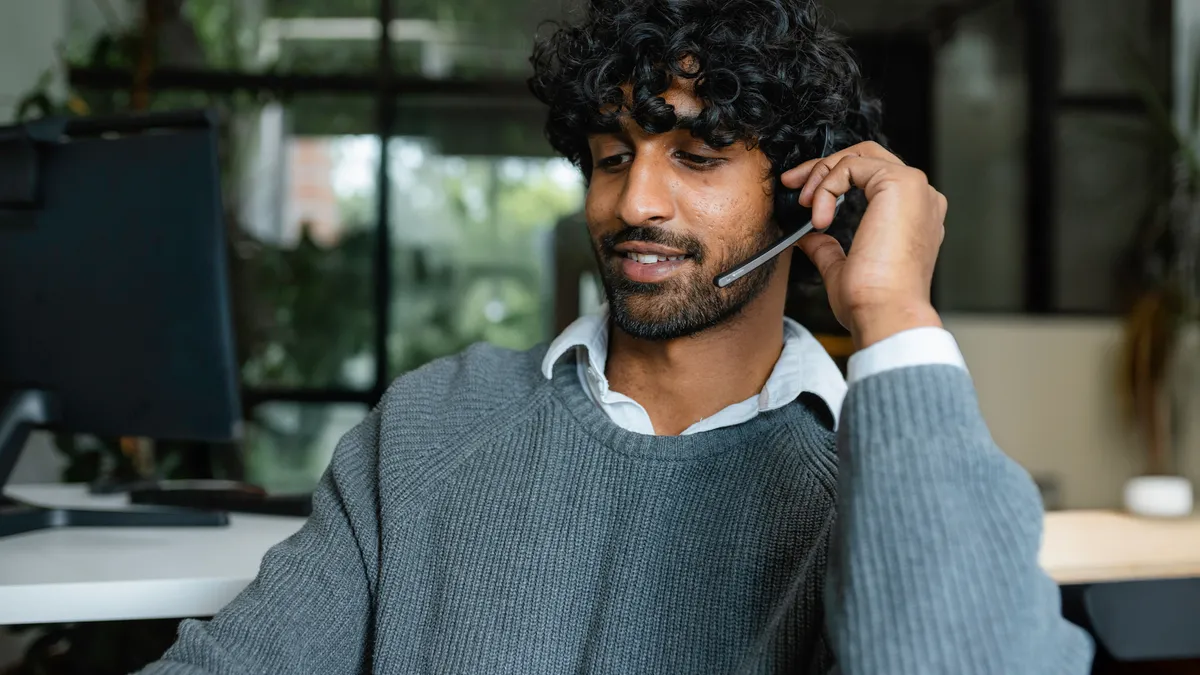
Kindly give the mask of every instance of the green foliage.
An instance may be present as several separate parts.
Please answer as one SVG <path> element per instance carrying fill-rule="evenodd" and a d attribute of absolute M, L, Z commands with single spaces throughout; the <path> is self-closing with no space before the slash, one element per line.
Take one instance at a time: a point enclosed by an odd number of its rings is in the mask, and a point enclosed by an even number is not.
<path fill-rule="evenodd" d="M 321 386 L 343 384 L 342 368 L 349 359 L 369 351 L 373 330 L 371 270 L 375 235 L 366 229 L 353 229 L 335 246 L 321 247 L 303 230 L 300 242 L 293 249 L 257 243 L 251 253 L 242 252 L 244 262 L 250 269 L 251 280 L 245 291 L 251 295 L 242 301 L 255 303 L 249 314 L 256 323 L 240 327 L 252 333 L 250 343 L 256 346 L 244 361 L 243 374 L 248 383 L 285 387 Z"/>
<path fill-rule="evenodd" d="M 482 340 L 515 348 L 526 347 L 546 337 L 547 230 L 559 217 L 579 208 L 583 189 L 551 179 L 546 159 L 514 159 L 525 168 L 519 177 L 507 177 L 498 168 L 506 159 L 441 157 L 430 151 L 430 165 L 412 172 L 413 183 L 393 189 L 393 232 L 403 231 L 401 213 L 422 194 L 436 195 L 445 208 L 421 213 L 428 236 L 397 242 L 392 252 L 396 273 L 388 368 L 396 375 Z M 211 107 L 221 111 L 221 165 L 227 209 L 238 345 L 245 381 L 251 385 L 291 387 L 347 384 L 347 364 L 371 355 L 374 332 L 372 269 L 375 263 L 374 199 L 366 193 L 343 195 L 337 208 L 345 229 L 333 245 L 320 245 L 304 233 L 296 244 L 257 240 L 237 217 L 244 184 L 245 137 L 238 131 L 272 95 L 212 95 L 195 92 L 155 92 L 152 109 Z M 128 673 L 160 655 L 174 637 L 176 621 L 103 623 L 36 627 L 42 634 L 17 672 L 23 675 Z M 244 450 L 253 478 L 300 490 L 318 470 L 332 416 L 331 406 L 271 404 L 257 411 Z M 212 67 L 239 68 L 249 62 L 254 37 L 248 8 L 234 0 L 188 0 L 185 9 Z M 365 97 L 306 98 L 291 102 L 292 134 L 328 138 L 371 132 L 374 103 Z M 57 445 L 67 462 L 62 479 L 73 482 L 139 479 L 133 460 L 121 452 L 119 440 L 59 435 Z M 65 98 L 54 95 L 51 72 L 20 103 L 21 119 L 58 115 L 119 113 L 129 109 L 128 91 L 75 91 Z M 501 35 L 507 26 L 506 5 L 483 0 L 462 0 L 452 13 L 434 1 L 405 8 L 402 17 L 465 20 L 492 24 Z M 277 0 L 268 7 L 271 16 L 375 16 L 375 0 Z M 96 38 L 78 65 L 131 69 L 141 51 L 138 34 L 105 34 Z M 279 65 L 300 70 L 373 66 L 373 51 L 335 61 L 335 43 L 296 47 Z M 220 465 L 198 470 L 194 444 L 158 443 L 158 474 L 167 478 L 223 477 Z"/>
<path fill-rule="evenodd" d="M 505 181 L 499 188 L 497 209 L 499 220 L 507 225 L 506 232 L 512 234 L 528 234 L 536 228 L 545 228 L 547 224 L 578 209 L 581 205 L 579 191 L 563 189 L 563 186 L 544 174 L 532 176 L 529 180 Z"/>
<path fill-rule="evenodd" d="M 282 71 L 302 73 L 347 72 L 372 72 L 378 60 L 378 47 L 372 40 L 323 40 L 309 42 L 291 41 L 282 46 L 275 69 Z"/>
<path fill-rule="evenodd" d="M 560 160 L 534 158 L 448 157 L 437 154 L 429 143 L 412 139 L 393 140 L 394 224 L 398 249 L 395 316 L 390 365 L 394 372 L 404 372 L 431 359 L 457 352 L 474 342 L 485 341 L 512 348 L 527 348 L 546 337 L 549 238 L 554 222 L 581 207 L 582 186 L 572 171 Z"/>
<path fill-rule="evenodd" d="M 1189 102 L 1190 108 L 1179 122 L 1171 109 L 1171 98 L 1155 87 L 1152 64 L 1138 50 L 1126 47 L 1128 62 L 1126 77 L 1147 108 L 1150 133 L 1141 140 L 1169 160 L 1155 167 L 1160 173 L 1152 183 L 1162 187 L 1149 202 L 1126 253 L 1124 266 L 1127 277 L 1123 286 L 1129 290 L 1129 307 L 1124 320 L 1124 337 L 1118 354 L 1117 389 L 1125 419 L 1139 435 L 1148 474 L 1175 473 L 1184 402 L 1195 394 L 1193 381 L 1177 375 L 1194 355 L 1185 353 L 1183 331 L 1200 319 L 1200 105 L 1200 59 L 1193 59 L 1193 79 L 1190 90 L 1174 93 Z"/>
<path fill-rule="evenodd" d="M 257 47 L 257 27 L 248 9 L 255 2 L 235 2 L 228 0 L 185 0 L 183 14 L 193 27 L 205 53 L 205 61 L 211 68 L 232 70 L 245 67 L 254 55 Z"/>
<path fill-rule="evenodd" d="M 1126 266 L 1130 273 L 1130 284 L 1138 294 L 1165 291 L 1177 299 L 1177 319 L 1185 322 L 1200 318 L 1200 185 L 1200 53 L 1193 60 L 1192 80 L 1188 91 L 1176 92 L 1176 96 L 1186 98 L 1190 107 L 1183 120 L 1177 120 L 1171 108 L 1171 96 L 1155 88 L 1152 63 L 1140 52 L 1128 46 L 1126 78 L 1146 107 L 1150 132 L 1139 141 L 1147 144 L 1169 159 L 1153 169 L 1159 172 L 1154 183 L 1162 187 L 1148 204 L 1129 250 Z"/>
<path fill-rule="evenodd" d="M 269 15 L 276 17 L 289 18 L 324 17 L 332 18 L 345 17 L 377 17 L 379 0 L 268 0 Z M 392 2 L 397 0 L 386 0 Z"/>
<path fill-rule="evenodd" d="M 66 460 L 61 477 L 62 481 L 68 483 L 86 483 L 104 477 L 117 482 L 131 481 L 139 479 L 138 471 L 131 458 L 120 452 L 118 440 L 112 439 L 107 442 L 96 439 L 86 439 L 73 434 L 59 433 L 55 435 L 55 445 Z"/>

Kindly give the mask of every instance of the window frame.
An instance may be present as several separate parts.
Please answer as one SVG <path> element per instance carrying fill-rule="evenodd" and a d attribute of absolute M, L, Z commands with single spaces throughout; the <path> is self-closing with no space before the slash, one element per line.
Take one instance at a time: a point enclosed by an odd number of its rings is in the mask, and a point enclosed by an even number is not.
<path fill-rule="evenodd" d="M 101 92 L 131 91 L 138 84 L 150 91 L 184 91 L 226 95 L 271 93 L 282 98 L 310 94 L 371 96 L 374 102 L 374 133 L 380 145 L 377 185 L 389 186 L 389 141 L 395 134 L 398 102 L 405 97 L 427 96 L 516 99 L 530 96 L 524 80 L 498 79 L 432 79 L 395 73 L 394 44 L 382 27 L 391 25 L 395 15 L 395 0 L 376 0 L 374 20 L 379 27 L 374 71 L 318 74 L 160 68 L 148 73 L 109 68 L 67 67 L 69 85 Z M 1058 0 L 1019 0 L 1024 25 L 1028 92 L 1027 117 L 1025 235 L 1022 312 L 1026 314 L 1095 314 L 1087 312 L 1065 312 L 1054 306 L 1056 173 L 1057 115 L 1066 111 L 1104 112 L 1125 115 L 1146 115 L 1145 106 L 1135 95 L 1062 93 L 1061 88 L 1062 52 Z M 372 269 L 373 350 L 375 354 L 374 384 L 363 390 L 336 387 L 302 388 L 242 387 L 245 412 L 249 419 L 255 407 L 267 402 L 376 404 L 390 384 L 388 336 L 392 326 L 393 268 L 389 222 L 391 189 L 376 190 L 374 247 Z"/>

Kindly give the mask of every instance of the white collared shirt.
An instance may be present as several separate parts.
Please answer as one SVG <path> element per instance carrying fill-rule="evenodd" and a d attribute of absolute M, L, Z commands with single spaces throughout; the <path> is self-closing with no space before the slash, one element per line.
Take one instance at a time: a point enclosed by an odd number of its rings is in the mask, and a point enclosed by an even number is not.
<path fill-rule="evenodd" d="M 806 391 L 816 395 L 829 407 L 836 424 L 849 384 L 891 369 L 922 365 L 945 364 L 966 368 L 965 363 L 953 337 L 945 329 L 931 327 L 912 329 L 890 337 L 852 355 L 848 365 L 848 378 L 844 378 L 834 361 L 811 333 L 792 319 L 784 318 L 784 343 L 782 351 L 762 391 L 756 396 L 731 405 L 708 417 L 697 421 L 681 433 L 687 435 L 743 423 L 763 412 L 785 406 Z M 607 307 L 601 313 L 578 318 L 551 343 L 542 363 L 543 375 L 552 377 L 554 365 L 569 351 L 574 350 L 581 385 L 591 399 L 621 428 L 646 435 L 655 435 L 650 417 L 641 405 L 628 396 L 611 390 L 606 375 L 609 329 Z"/>

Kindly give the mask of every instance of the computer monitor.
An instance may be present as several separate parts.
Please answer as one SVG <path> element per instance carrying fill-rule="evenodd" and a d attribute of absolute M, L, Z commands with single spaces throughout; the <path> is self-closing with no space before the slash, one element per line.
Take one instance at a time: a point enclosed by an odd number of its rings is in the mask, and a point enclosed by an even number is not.
<path fill-rule="evenodd" d="M 229 441 L 238 437 L 241 413 L 228 284 L 226 242 L 220 189 L 216 121 L 211 114 L 202 111 L 49 121 L 0 128 L 0 489 L 6 483 L 30 429 L 38 427 L 110 437 L 134 436 L 176 440 Z M 226 515 L 169 508 L 118 513 L 47 512 L 12 506 L 0 508 L 0 536 L 55 525 L 163 525 L 218 524 Z"/>

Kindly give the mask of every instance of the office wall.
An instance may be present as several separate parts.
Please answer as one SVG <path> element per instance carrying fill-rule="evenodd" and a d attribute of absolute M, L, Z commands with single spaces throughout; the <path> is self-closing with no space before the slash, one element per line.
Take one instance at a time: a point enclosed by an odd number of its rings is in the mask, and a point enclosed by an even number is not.
<path fill-rule="evenodd" d="M 1056 483 L 1060 507 L 1067 508 L 1118 508 L 1123 482 L 1141 470 L 1137 441 L 1119 419 L 1114 357 L 1120 340 L 1120 324 L 1116 319 L 1042 318 L 1011 316 L 947 316 L 945 325 L 956 336 L 971 371 L 985 417 L 999 446 L 1038 478 Z M 34 437 L 18 464 L 13 482 L 44 482 L 56 480 L 62 463 L 45 434 Z M 1185 452 L 1183 470 L 1200 484 L 1200 435 L 1193 430 L 1183 440 Z"/>
<path fill-rule="evenodd" d="M 1119 508 L 1123 483 L 1142 470 L 1139 445 L 1119 414 L 1118 391 L 1115 384 L 1116 354 L 1120 344 L 1121 326 L 1116 318 L 1015 317 L 947 316 L 944 323 L 958 341 L 973 376 L 982 410 L 997 443 L 1037 478 L 1050 480 L 1057 485 L 1059 505 L 1064 508 Z M 1200 480 L 1199 437 L 1194 423 L 1181 438 L 1181 470 L 1195 481 Z"/>

